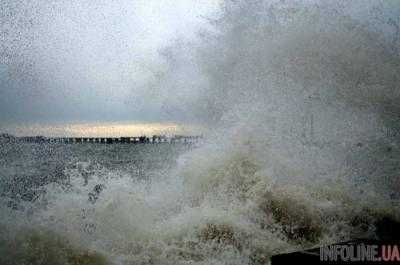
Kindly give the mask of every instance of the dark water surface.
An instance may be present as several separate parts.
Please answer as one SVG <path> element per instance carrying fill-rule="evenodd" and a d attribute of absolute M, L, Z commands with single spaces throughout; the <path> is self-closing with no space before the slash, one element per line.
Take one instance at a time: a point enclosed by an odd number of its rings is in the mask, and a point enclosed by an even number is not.
<path fill-rule="evenodd" d="M 144 179 L 149 178 L 155 173 L 173 166 L 178 155 L 191 147 L 181 144 L 91 144 L 74 144 L 38 143 L 2 143 L 0 150 L 0 196 L 12 198 L 17 201 L 22 200 L 28 201 L 33 200 L 44 191 L 43 186 L 53 182 L 67 184 L 72 176 L 81 176 L 84 185 L 88 185 L 94 174 L 103 175 L 112 170 L 114 176 L 128 176 L 134 179 Z"/>

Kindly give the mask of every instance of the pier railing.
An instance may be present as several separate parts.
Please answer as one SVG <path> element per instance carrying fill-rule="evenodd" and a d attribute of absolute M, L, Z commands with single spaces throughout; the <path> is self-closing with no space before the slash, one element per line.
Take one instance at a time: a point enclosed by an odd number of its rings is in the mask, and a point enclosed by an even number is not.
<path fill-rule="evenodd" d="M 21 137 L 15 138 L 16 141 L 20 141 L 34 143 L 46 143 L 44 142 L 53 143 L 66 143 L 71 144 L 75 143 L 82 144 L 86 143 L 109 144 L 145 144 L 168 143 L 180 143 L 189 144 L 196 143 L 200 140 L 201 136 L 178 136 L 180 135 L 170 137 L 154 135 L 150 137 L 145 136 L 127 137 L 45 137 L 41 136 L 27 137 Z"/>

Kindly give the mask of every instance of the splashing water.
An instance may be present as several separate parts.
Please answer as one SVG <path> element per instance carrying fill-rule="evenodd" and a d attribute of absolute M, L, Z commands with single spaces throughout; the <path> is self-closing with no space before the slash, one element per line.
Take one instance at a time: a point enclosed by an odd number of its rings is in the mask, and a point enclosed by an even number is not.
<path fill-rule="evenodd" d="M 46 192 L 32 202 L 23 202 L 20 210 L 1 204 L 0 236 L 0 260 L 3 264 L 267 264 L 272 254 L 355 238 L 395 238 L 400 227 L 398 183 L 400 153 L 398 132 L 400 64 L 398 36 L 393 37 L 391 25 L 381 24 L 378 19 L 368 23 L 351 14 L 353 6 L 337 1 L 328 4 L 291 2 L 255 1 L 227 1 L 222 4 L 220 17 L 210 22 L 214 29 L 202 33 L 200 43 L 192 43 L 169 48 L 166 62 L 172 65 L 158 81 L 164 89 L 186 92 L 186 88 L 174 83 L 174 78 L 187 71 L 198 84 L 196 96 L 191 105 L 190 114 L 208 124 L 210 131 L 202 145 L 179 156 L 175 166 L 156 170 L 151 178 L 138 178 L 132 173 L 122 174 L 114 169 L 100 169 L 91 174 L 90 185 L 83 184 L 81 176 L 74 171 L 63 170 L 69 183 L 51 183 L 45 186 Z M 373 16 L 377 9 L 373 2 L 362 1 Z M 92 192 L 94 200 L 87 199 Z"/>

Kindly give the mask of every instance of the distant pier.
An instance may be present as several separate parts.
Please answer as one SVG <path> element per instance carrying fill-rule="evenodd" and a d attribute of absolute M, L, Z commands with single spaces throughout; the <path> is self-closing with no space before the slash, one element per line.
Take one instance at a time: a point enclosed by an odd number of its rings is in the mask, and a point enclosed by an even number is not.
<path fill-rule="evenodd" d="M 95 144 L 142 144 L 175 143 L 192 144 L 198 142 L 202 136 L 181 136 L 177 135 L 171 137 L 155 135 L 151 137 L 144 136 L 128 137 L 45 137 L 41 136 L 27 137 L 19 137 L 15 138 L 16 141 L 20 141 L 32 143 L 50 143 L 83 144 L 88 143 Z"/>

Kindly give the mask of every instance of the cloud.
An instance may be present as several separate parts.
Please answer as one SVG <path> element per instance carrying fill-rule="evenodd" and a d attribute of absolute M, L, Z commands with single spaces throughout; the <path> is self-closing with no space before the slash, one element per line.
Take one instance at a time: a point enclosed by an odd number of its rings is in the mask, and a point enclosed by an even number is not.
<path fill-rule="evenodd" d="M 0 123 L 21 122 L 99 120 L 152 120 L 169 119 L 162 109 L 162 103 L 154 98 L 146 85 L 162 67 L 158 51 L 174 40 L 181 38 L 188 39 L 195 38 L 197 29 L 205 22 L 202 17 L 215 10 L 218 2 L 157 0 L 83 1 L 78 0 L 66 1 L 45 1 L 11 0 L 1 2 L 0 13 L 2 20 L 0 28 Z"/>

